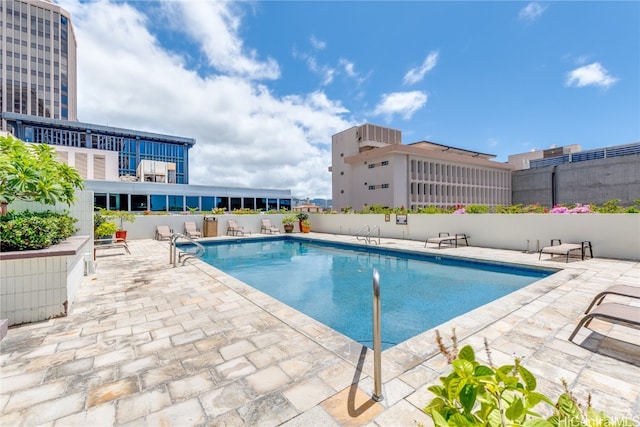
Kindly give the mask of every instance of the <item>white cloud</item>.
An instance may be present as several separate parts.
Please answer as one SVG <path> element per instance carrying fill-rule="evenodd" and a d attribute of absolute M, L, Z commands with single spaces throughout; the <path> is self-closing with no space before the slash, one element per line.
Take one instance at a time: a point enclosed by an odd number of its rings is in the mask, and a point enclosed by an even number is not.
<path fill-rule="evenodd" d="M 420 67 L 413 68 L 408 71 L 405 75 L 403 81 L 405 85 L 411 85 L 423 80 L 424 76 L 429 72 L 436 66 L 439 54 L 439 51 L 432 51 L 425 59 L 423 63 Z"/>
<path fill-rule="evenodd" d="M 618 78 L 611 76 L 607 70 L 598 62 L 594 62 L 594 63 L 577 68 L 568 73 L 566 78 L 565 85 L 570 87 L 599 86 L 606 88 L 610 87 L 618 81 Z"/>
<path fill-rule="evenodd" d="M 172 8 L 182 8 L 182 12 L 172 15 L 176 26 L 190 26 L 189 31 L 217 72 L 202 76 L 186 66 L 184 58 L 165 50 L 146 27 L 156 25 L 139 11 L 124 3 L 94 2 L 82 3 L 72 0 L 66 0 L 59 3 L 71 13 L 78 45 L 78 108 L 80 121 L 152 132 L 195 138 L 197 143 L 190 152 L 190 183 L 239 187 L 291 189 L 295 197 L 331 197 L 331 177 L 326 168 L 331 164 L 330 145 L 332 135 L 356 124 L 343 117 L 348 113 L 339 101 L 330 99 L 322 92 L 275 97 L 266 84 L 257 83 L 258 79 L 277 78 L 278 64 L 272 60 L 260 61 L 256 52 L 248 51 L 237 35 L 241 19 L 228 2 L 212 4 L 203 2 L 168 2 Z M 220 37 L 216 42 L 206 39 Z"/>
<path fill-rule="evenodd" d="M 310 43 L 311 41 L 311 44 L 315 50 L 324 50 L 326 47 L 326 42 L 322 41 L 318 39 L 314 36 L 311 36 Z"/>
<path fill-rule="evenodd" d="M 239 12 L 234 9 L 234 2 L 215 2 L 181 1 L 179 2 L 160 2 L 162 6 L 168 8 L 173 20 L 179 19 L 183 30 L 196 42 L 209 60 L 209 64 L 221 72 L 240 75 L 244 77 L 256 79 L 277 79 L 280 75 L 279 67 L 275 60 L 270 58 L 263 62 L 258 59 L 258 54 L 254 50 L 245 48 L 241 39 L 238 34 L 241 18 Z"/>
<path fill-rule="evenodd" d="M 383 95 L 381 100 L 375 108 L 372 114 L 375 115 L 382 115 L 390 118 L 396 114 L 400 114 L 406 120 L 410 119 L 414 113 L 425 105 L 427 101 L 427 95 L 420 91 L 413 91 L 411 92 L 400 92 L 385 94 Z"/>
<path fill-rule="evenodd" d="M 521 9 L 518 16 L 521 21 L 529 22 L 529 23 L 533 22 L 539 18 L 547 8 L 536 2 L 531 2 Z"/>

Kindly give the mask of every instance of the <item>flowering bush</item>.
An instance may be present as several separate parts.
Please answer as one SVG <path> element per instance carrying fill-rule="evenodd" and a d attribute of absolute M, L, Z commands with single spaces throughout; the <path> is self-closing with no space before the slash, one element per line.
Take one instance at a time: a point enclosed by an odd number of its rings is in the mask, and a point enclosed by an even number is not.
<path fill-rule="evenodd" d="M 463 206 L 462 208 L 460 208 L 454 211 L 453 214 L 466 214 L 466 210 Z"/>
<path fill-rule="evenodd" d="M 550 211 L 551 214 L 563 214 L 586 213 L 593 213 L 591 210 L 590 205 L 582 205 L 578 203 L 573 208 L 569 208 L 565 206 L 559 205 L 554 206 Z"/>

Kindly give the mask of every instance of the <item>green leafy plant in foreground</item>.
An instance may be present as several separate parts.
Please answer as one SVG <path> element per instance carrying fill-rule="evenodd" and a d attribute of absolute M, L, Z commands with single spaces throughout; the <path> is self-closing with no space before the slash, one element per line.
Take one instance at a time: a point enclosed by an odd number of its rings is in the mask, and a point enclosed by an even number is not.
<path fill-rule="evenodd" d="M 437 330 L 437 340 L 441 351 L 449 360 L 452 370 L 448 376 L 440 378 L 442 385 L 433 385 L 428 389 L 437 396 L 423 410 L 432 417 L 436 427 L 464 426 L 506 426 L 541 427 L 585 427 L 608 426 L 631 427 L 636 425 L 629 419 L 612 419 L 602 412 L 598 412 L 589 405 L 584 412 L 563 381 L 565 392 L 554 402 L 542 393 L 536 391 L 537 382 L 535 376 L 521 365 L 521 359 L 515 357 L 513 365 L 505 365 L 497 368 L 492 366 L 490 354 L 486 341 L 485 346 L 490 366 L 482 364 L 476 360 L 474 350 L 469 346 L 465 346 L 456 355 L 446 349 Z M 533 410 L 540 404 L 551 416 L 545 417 Z M 457 350 L 454 332 L 454 352 Z"/>

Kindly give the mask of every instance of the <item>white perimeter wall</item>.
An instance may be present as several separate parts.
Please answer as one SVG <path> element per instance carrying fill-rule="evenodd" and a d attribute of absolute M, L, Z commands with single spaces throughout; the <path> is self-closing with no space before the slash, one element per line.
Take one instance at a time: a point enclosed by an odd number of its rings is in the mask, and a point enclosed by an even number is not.
<path fill-rule="evenodd" d="M 448 214 L 409 214 L 407 225 L 396 225 L 396 214 L 389 215 L 390 221 L 386 223 L 384 214 L 310 214 L 313 232 L 354 235 L 365 225 L 378 226 L 383 237 L 423 241 L 428 237 L 438 236 L 438 232 L 465 233 L 471 236 L 470 244 L 474 246 L 515 250 L 536 250 L 539 241 L 540 247 L 549 245 L 551 239 L 559 239 L 568 243 L 578 243 L 584 240 L 592 242 L 595 257 L 640 260 L 640 214 L 466 214 L 462 215 Z M 141 215 L 136 217 L 136 223 L 125 223 L 129 239 L 153 239 L 156 225 L 167 225 L 176 232 L 183 232 L 184 221 L 194 221 L 203 230 L 203 215 Z M 260 234 L 261 219 L 266 218 L 283 232 L 281 220 L 285 215 L 278 214 L 258 215 L 226 215 L 215 215 L 218 236 L 226 235 L 227 219 L 234 219 L 254 234 Z M 298 231 L 297 223 L 294 232 Z"/>

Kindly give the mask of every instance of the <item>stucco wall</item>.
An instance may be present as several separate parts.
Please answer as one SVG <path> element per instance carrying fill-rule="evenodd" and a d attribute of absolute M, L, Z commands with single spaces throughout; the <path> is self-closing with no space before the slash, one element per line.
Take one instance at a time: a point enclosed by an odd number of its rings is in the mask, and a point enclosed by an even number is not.
<path fill-rule="evenodd" d="M 468 214 L 464 215 L 446 214 L 409 214 L 407 225 L 397 225 L 395 214 L 389 215 L 390 221 L 385 222 L 385 215 L 379 214 L 362 215 L 358 214 L 310 214 L 312 232 L 354 235 L 365 225 L 378 226 L 383 237 L 423 241 L 428 237 L 438 236 L 438 232 L 465 233 L 471 236 L 471 244 L 475 246 L 515 250 L 536 250 L 538 246 L 548 246 L 551 239 L 560 239 L 564 242 L 592 241 L 596 257 L 640 260 L 640 214 Z M 136 217 L 136 223 L 126 223 L 125 228 L 129 230 L 128 239 L 153 239 L 156 225 L 167 225 L 176 232 L 183 232 L 184 221 L 194 221 L 203 230 L 203 215 L 150 215 Z M 283 231 L 281 220 L 284 215 L 279 214 L 257 215 L 226 215 L 215 215 L 218 236 L 226 234 L 228 220 L 233 219 L 256 235 L 260 233 L 261 219 L 266 218 Z"/>
<path fill-rule="evenodd" d="M 423 241 L 428 237 L 435 237 L 440 232 L 465 233 L 471 236 L 470 244 L 475 246 L 515 250 L 536 250 L 537 246 L 548 246 L 551 239 L 560 239 L 568 244 L 587 240 L 592 242 L 595 257 L 640 260 L 640 214 L 468 214 L 464 215 L 444 214 L 410 214 L 406 225 L 396 225 L 396 216 L 392 214 L 389 222 L 385 222 L 385 216 L 380 214 L 361 215 L 357 214 L 340 214 L 338 215 L 311 215 L 312 231 L 328 233 L 355 235 L 364 225 L 379 226 L 382 237 L 396 238 Z"/>

